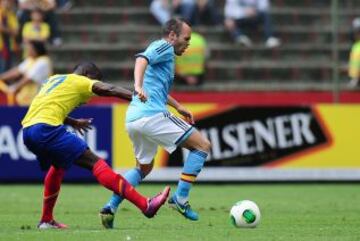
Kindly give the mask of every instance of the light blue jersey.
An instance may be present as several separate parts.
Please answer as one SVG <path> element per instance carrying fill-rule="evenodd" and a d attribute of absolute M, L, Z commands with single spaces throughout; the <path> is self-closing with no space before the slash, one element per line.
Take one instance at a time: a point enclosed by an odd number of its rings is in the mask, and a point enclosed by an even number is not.
<path fill-rule="evenodd" d="M 137 95 L 134 95 L 132 100 L 128 108 L 126 116 L 126 122 L 131 122 L 141 118 L 151 116 L 158 113 L 167 111 L 167 97 L 172 85 L 174 78 L 174 73 L 175 55 L 173 46 L 165 40 L 161 39 L 151 43 L 145 51 L 136 55 L 138 57 L 143 57 L 148 61 L 148 65 L 145 71 L 144 77 L 143 88 L 147 97 L 147 101 L 145 103 L 141 102 Z"/>

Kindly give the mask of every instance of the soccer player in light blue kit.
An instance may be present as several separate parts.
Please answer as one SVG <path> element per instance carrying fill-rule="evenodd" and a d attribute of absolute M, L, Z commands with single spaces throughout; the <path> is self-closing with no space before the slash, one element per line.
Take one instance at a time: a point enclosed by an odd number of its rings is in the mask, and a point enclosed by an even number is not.
<path fill-rule="evenodd" d="M 193 115 L 173 98 L 169 94 L 174 78 L 174 65 L 175 55 L 181 56 L 188 46 L 191 36 L 191 28 L 182 19 L 171 19 L 164 26 L 162 30 L 162 39 L 152 42 L 144 52 L 136 55 L 134 75 L 135 81 L 135 88 L 134 95 L 126 113 L 126 128 L 132 141 L 137 163 L 137 167 L 127 172 L 124 176 L 128 182 L 135 186 L 139 184 L 153 168 L 154 158 L 158 145 L 162 146 L 167 152 L 172 153 L 178 146 L 187 148 L 190 152 L 185 162 L 176 191 L 169 200 L 169 204 L 175 208 L 186 218 L 194 221 L 198 220 L 198 215 L 190 206 L 188 200 L 191 187 L 202 168 L 210 150 L 210 142 L 204 137 L 190 124 L 194 124 Z M 105 228 L 113 228 L 114 215 L 119 205 L 123 199 L 114 193 L 109 201 L 100 212 L 101 221 Z M 173 107 L 185 118 L 187 122 L 171 114 L 167 109 L 167 104 Z"/>

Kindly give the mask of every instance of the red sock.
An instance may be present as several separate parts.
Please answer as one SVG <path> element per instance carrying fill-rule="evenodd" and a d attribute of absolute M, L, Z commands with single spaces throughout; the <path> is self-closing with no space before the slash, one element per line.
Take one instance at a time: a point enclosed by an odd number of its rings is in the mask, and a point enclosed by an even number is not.
<path fill-rule="evenodd" d="M 138 207 L 143 213 L 147 208 L 147 198 L 138 193 L 134 187 L 129 183 L 120 175 L 116 174 L 108 165 L 104 160 L 99 159 L 96 163 L 93 168 L 93 173 L 99 183 L 112 191 L 128 200 Z"/>
<path fill-rule="evenodd" d="M 41 221 L 44 222 L 49 222 L 53 220 L 53 210 L 59 194 L 60 190 L 61 183 L 65 172 L 65 170 L 61 168 L 57 169 L 52 166 L 51 166 L 45 178 L 44 183 L 44 189 L 43 208 Z"/>

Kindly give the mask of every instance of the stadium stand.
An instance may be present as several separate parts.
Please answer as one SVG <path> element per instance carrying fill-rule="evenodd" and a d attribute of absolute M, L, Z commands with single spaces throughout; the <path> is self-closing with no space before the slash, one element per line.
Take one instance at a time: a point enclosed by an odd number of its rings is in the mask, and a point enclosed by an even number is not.
<path fill-rule="evenodd" d="M 250 48 L 246 48 L 233 43 L 223 28 L 219 27 L 195 27 L 197 31 L 205 35 L 209 43 L 211 54 L 205 83 L 201 88 L 205 90 L 272 90 L 332 90 L 331 2 L 327 0 L 312 1 L 282 0 L 273 0 L 271 12 L 273 20 L 275 32 L 284 44 L 280 47 L 275 49 L 268 49 L 263 45 L 262 34 L 252 37 L 257 44 Z M 57 72 L 67 72 L 74 62 L 85 59 L 92 59 L 103 69 L 105 77 L 111 81 L 116 81 L 126 86 L 132 86 L 132 73 L 134 61 L 134 54 L 144 48 L 148 42 L 159 37 L 159 26 L 149 12 L 149 0 L 124 0 L 120 1 L 110 0 L 78 0 L 73 8 L 67 12 L 59 13 L 62 26 L 64 45 L 51 51 Z M 360 14 L 360 9 L 356 7 L 356 0 L 348 0 L 339 2 L 339 47 L 341 82 L 345 88 L 347 80 L 346 68 L 351 44 L 349 36 L 352 19 Z"/>

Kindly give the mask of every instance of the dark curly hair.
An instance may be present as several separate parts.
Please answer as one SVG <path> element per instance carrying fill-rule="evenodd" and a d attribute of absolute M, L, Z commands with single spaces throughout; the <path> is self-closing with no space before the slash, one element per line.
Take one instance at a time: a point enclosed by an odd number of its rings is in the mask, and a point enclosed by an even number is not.
<path fill-rule="evenodd" d="M 74 67 L 73 73 L 80 75 L 85 76 L 91 79 L 98 80 L 102 80 L 103 78 L 102 72 L 101 71 L 94 63 L 90 62 L 82 62 Z"/>

